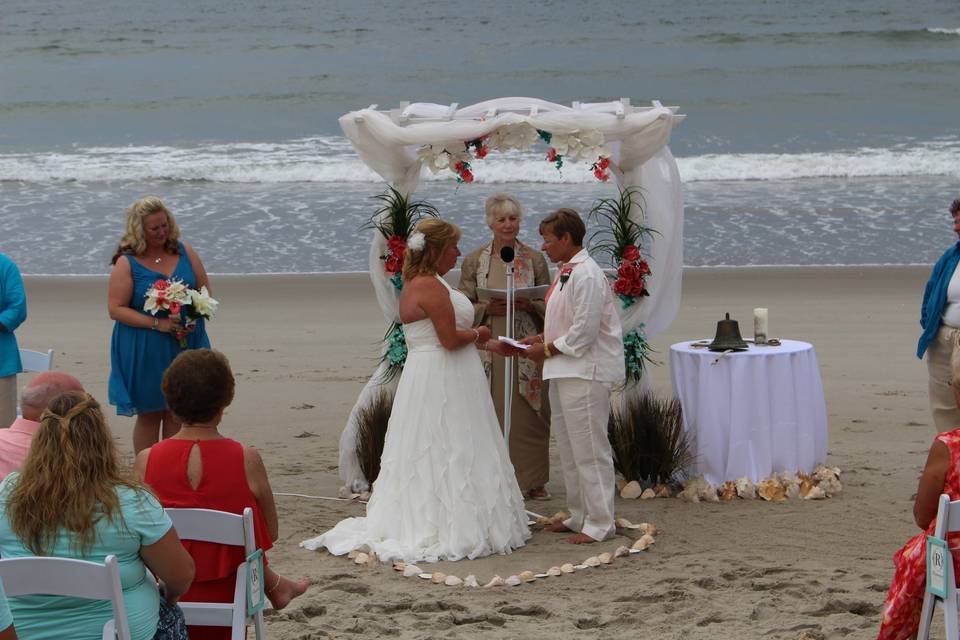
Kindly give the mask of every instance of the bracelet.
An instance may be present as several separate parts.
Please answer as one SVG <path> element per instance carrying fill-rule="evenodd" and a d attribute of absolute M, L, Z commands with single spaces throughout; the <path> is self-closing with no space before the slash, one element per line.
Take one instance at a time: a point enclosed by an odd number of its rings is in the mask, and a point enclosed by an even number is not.
<path fill-rule="evenodd" d="M 478 340 L 479 340 L 480 334 L 478 330 L 476 329 L 471 329 L 474 331 L 475 335 L 474 343 L 477 344 Z"/>
<path fill-rule="evenodd" d="M 159 322 L 159 318 L 155 317 L 154 316 L 152 323 L 151 329 L 155 331 L 158 330 Z"/>
<path fill-rule="evenodd" d="M 544 352 L 545 358 L 549 358 L 553 356 L 548 344 L 544 342 Z"/>
<path fill-rule="evenodd" d="M 539 334 L 537 337 L 540 339 L 540 343 L 543 344 L 545 344 L 545 340 L 543 334 Z"/>

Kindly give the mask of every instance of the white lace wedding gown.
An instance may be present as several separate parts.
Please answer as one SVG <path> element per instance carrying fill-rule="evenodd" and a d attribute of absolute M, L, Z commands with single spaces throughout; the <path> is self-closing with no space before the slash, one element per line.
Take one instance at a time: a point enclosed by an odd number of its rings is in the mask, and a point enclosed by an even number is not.
<path fill-rule="evenodd" d="M 396 393 L 379 470 L 365 518 L 347 518 L 322 535 L 300 544 L 309 549 L 327 548 L 332 554 L 341 555 L 366 544 L 384 561 L 399 559 L 410 562 L 471 559 L 496 553 L 501 555 L 522 546 L 530 536 L 524 504 L 499 426 L 481 362 L 473 344 L 451 351 L 441 347 L 430 318 L 403 325 L 408 354 Z M 468 298 L 438 277 L 450 292 L 458 329 L 470 328 L 475 312 Z"/>

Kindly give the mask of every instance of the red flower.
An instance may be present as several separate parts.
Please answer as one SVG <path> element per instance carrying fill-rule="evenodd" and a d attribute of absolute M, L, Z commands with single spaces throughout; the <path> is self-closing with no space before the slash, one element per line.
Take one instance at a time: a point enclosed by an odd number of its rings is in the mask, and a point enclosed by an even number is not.
<path fill-rule="evenodd" d="M 152 288 L 156 289 L 159 292 L 165 291 L 169 286 L 170 282 L 166 279 L 158 279 L 153 283 Z"/>
<path fill-rule="evenodd" d="M 398 235 L 393 235 L 388 239 L 387 244 L 388 248 L 391 254 L 395 256 L 401 256 L 405 250 L 406 246 L 406 240 L 402 237 Z"/>
<path fill-rule="evenodd" d="M 639 250 L 634 244 L 630 244 L 625 246 L 620 257 L 625 261 L 633 262 L 640 259 L 641 255 Z"/>
<path fill-rule="evenodd" d="M 488 149 L 485 147 L 480 147 L 476 148 L 475 156 L 479 159 L 481 159 L 485 158 L 488 153 Z"/>
<path fill-rule="evenodd" d="M 460 172 L 460 176 L 463 181 L 467 183 L 470 183 L 474 181 L 474 176 L 469 169 L 465 169 Z"/>
<path fill-rule="evenodd" d="M 642 278 L 638 278 L 638 279 L 631 283 L 630 295 L 635 296 L 639 296 L 643 294 L 645 287 L 645 283 Z"/>
<path fill-rule="evenodd" d="M 609 158 L 605 157 L 601 157 L 598 162 L 598 165 L 600 169 L 606 169 L 610 166 L 610 162 Z"/>
<path fill-rule="evenodd" d="M 386 272 L 392 274 L 398 273 L 402 270 L 403 260 L 402 256 L 394 254 L 386 258 L 384 267 Z"/>
<path fill-rule="evenodd" d="M 595 177 L 602 182 L 606 182 L 609 178 L 609 174 L 599 167 L 594 170 Z"/>
<path fill-rule="evenodd" d="M 555 148 L 550 147 L 547 152 L 546 159 L 550 162 L 555 162 L 557 158 L 557 153 Z"/>
<path fill-rule="evenodd" d="M 172 315 L 179 315 L 181 308 L 181 304 L 177 302 L 171 302 L 169 308 L 169 313 Z"/>
<path fill-rule="evenodd" d="M 631 262 L 623 262 L 618 269 L 618 277 L 631 282 L 640 278 L 640 270 Z"/>
<path fill-rule="evenodd" d="M 642 277 L 644 275 L 650 275 L 651 271 L 648 264 L 646 260 L 641 260 L 638 265 L 638 268 Z"/>
<path fill-rule="evenodd" d="M 621 277 L 614 282 L 613 288 L 615 293 L 625 295 L 631 295 L 632 285 L 630 281 L 626 279 Z"/>

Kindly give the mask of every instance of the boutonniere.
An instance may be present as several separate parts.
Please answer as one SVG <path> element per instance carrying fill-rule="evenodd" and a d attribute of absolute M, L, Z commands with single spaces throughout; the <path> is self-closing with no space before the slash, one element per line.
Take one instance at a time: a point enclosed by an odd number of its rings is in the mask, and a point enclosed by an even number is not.
<path fill-rule="evenodd" d="M 562 290 L 564 285 L 569 279 L 572 272 L 573 268 L 569 266 L 566 266 L 561 269 L 559 281 L 560 281 L 560 289 Z"/>

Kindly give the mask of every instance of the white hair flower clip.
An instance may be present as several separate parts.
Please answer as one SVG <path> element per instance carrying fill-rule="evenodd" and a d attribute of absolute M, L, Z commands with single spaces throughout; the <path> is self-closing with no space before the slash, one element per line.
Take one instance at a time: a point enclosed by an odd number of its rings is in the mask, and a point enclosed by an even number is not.
<path fill-rule="evenodd" d="M 412 251 L 421 251 L 424 249 L 426 241 L 425 236 L 422 232 L 414 232 L 407 238 L 407 247 Z"/>

